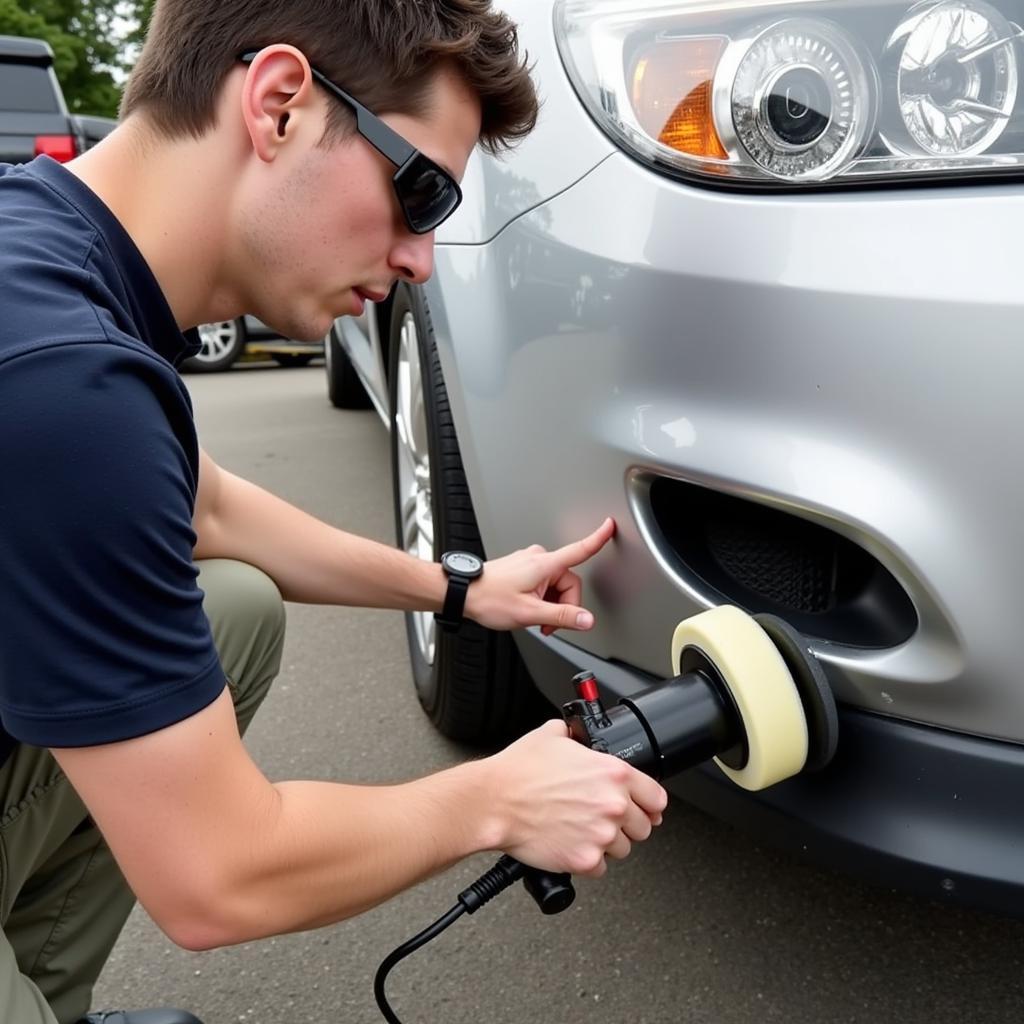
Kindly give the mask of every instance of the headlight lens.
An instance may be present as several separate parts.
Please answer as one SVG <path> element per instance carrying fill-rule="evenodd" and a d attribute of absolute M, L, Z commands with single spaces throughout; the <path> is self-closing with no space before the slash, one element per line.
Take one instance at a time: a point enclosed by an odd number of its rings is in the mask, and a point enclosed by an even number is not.
<path fill-rule="evenodd" d="M 570 78 L 597 122 L 619 143 L 660 170 L 738 185 L 784 186 L 890 183 L 895 179 L 942 181 L 958 174 L 995 174 L 1024 171 L 1024 103 L 1018 103 L 1018 70 L 1022 30 L 1013 19 L 1024 0 L 1006 0 L 997 7 L 982 0 L 926 0 L 911 6 L 904 2 L 841 3 L 834 0 L 791 0 L 785 3 L 726 0 L 646 0 L 558 0 L 555 7 L 556 38 Z"/>
<path fill-rule="evenodd" d="M 729 141 L 735 140 L 753 163 L 775 177 L 786 180 L 825 180 L 861 149 L 873 120 L 873 95 L 868 70 L 841 29 L 824 21 L 785 19 L 732 46 L 731 59 L 721 62 L 716 74 L 716 118 Z"/>

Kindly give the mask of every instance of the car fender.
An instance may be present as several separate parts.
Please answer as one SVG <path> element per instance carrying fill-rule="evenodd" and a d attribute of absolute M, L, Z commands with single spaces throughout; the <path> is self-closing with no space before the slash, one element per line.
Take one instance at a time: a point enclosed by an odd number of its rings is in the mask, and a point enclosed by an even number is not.
<path fill-rule="evenodd" d="M 510 152 L 494 157 L 477 147 L 471 156 L 462 182 L 463 204 L 437 232 L 437 244 L 473 245 L 489 241 L 513 220 L 570 187 L 617 148 L 610 139 L 598 129 L 583 108 L 563 68 L 555 41 L 553 16 L 538 17 L 536 13 L 552 7 L 541 0 L 520 0 L 502 5 L 506 12 L 520 27 L 520 50 L 528 60 L 541 104 L 536 128 Z"/>

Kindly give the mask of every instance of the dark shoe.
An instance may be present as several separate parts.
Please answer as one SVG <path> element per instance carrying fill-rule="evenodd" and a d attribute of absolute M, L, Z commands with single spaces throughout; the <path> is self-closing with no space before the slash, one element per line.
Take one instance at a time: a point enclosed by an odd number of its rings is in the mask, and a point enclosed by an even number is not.
<path fill-rule="evenodd" d="M 88 1014 L 75 1024 L 204 1024 L 197 1017 L 185 1011 L 168 1008 L 131 1011 L 98 1011 Z"/>

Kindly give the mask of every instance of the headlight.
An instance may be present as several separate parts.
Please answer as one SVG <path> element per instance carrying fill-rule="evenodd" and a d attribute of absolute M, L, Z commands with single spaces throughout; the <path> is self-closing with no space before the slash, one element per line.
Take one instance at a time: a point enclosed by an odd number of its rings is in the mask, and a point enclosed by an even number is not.
<path fill-rule="evenodd" d="M 804 19 L 786 19 L 764 27 L 750 38 L 732 42 L 715 74 L 715 122 L 728 150 L 735 152 L 738 146 L 758 168 L 782 180 L 821 180 L 829 178 L 862 148 L 873 121 L 874 100 L 871 73 L 842 29 L 827 22 Z"/>
<path fill-rule="evenodd" d="M 627 150 L 661 170 L 734 185 L 789 186 L 947 179 L 958 174 L 995 174 L 1024 172 L 1024 103 L 1018 104 L 1018 65 L 1022 29 L 1013 19 L 1024 0 L 1005 0 L 998 8 L 982 0 L 926 0 L 922 3 L 794 0 L 785 3 L 727 0 L 557 0 L 554 26 L 563 61 L 575 88 L 599 125 Z"/>
<path fill-rule="evenodd" d="M 946 0 L 916 8 L 898 27 L 886 45 L 885 56 L 895 73 L 890 73 L 905 139 L 910 151 L 938 155 L 969 155 L 989 151 L 1012 119 L 1017 97 L 1017 58 L 1016 39 L 1020 31 L 987 3 Z M 904 141 L 897 135 L 897 145 Z"/>

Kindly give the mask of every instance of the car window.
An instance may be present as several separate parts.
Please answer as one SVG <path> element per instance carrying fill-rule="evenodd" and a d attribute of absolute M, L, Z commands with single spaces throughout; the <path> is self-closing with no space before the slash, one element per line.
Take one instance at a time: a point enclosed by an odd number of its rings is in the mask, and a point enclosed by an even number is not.
<path fill-rule="evenodd" d="M 0 107 L 10 111 L 40 113 L 58 113 L 59 109 L 55 90 L 47 69 L 35 66 L 14 64 L 0 64 Z"/>

